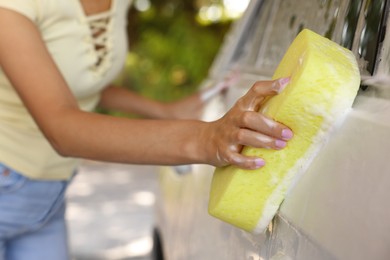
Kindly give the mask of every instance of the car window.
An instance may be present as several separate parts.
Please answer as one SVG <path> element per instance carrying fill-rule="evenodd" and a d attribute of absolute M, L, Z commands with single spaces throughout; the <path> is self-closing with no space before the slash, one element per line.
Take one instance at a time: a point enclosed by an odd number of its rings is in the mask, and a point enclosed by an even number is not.
<path fill-rule="evenodd" d="M 246 30 L 246 37 L 242 39 L 242 43 L 238 47 L 234 56 L 234 60 L 238 60 L 238 63 L 242 66 L 254 66 L 257 60 L 264 36 L 265 30 L 270 19 L 271 15 L 272 1 L 263 1 L 259 3 L 253 15 L 254 17 Z"/>
<path fill-rule="evenodd" d="M 272 21 L 267 28 L 268 33 L 264 39 L 264 46 L 258 57 L 256 67 L 268 67 L 274 70 L 279 63 L 288 47 L 296 36 L 302 29 L 307 28 L 327 37 L 332 38 L 335 30 L 335 26 L 342 10 L 346 8 L 346 3 L 350 1 L 330 1 L 318 0 L 314 1 L 298 0 L 273 1 L 276 11 Z"/>
<path fill-rule="evenodd" d="M 378 47 L 383 39 L 383 29 L 384 11 L 386 0 L 373 1 L 367 0 L 315 0 L 311 1 L 303 0 L 264 0 L 259 4 L 251 23 L 247 28 L 245 38 L 235 51 L 234 60 L 244 70 L 260 72 L 270 76 L 279 63 L 288 47 L 297 34 L 304 28 L 310 29 L 352 50 L 358 59 L 363 72 L 371 74 L 375 71 Z"/>
<path fill-rule="evenodd" d="M 369 95 L 384 99 L 390 99 L 390 27 L 386 25 L 390 23 L 389 10 L 389 0 L 379 2 L 384 2 L 380 5 L 374 6 L 367 8 L 367 18 L 368 24 L 362 34 L 361 40 L 361 45 L 359 52 L 366 61 L 369 75 L 373 73 L 374 77 L 368 77 L 366 83 L 370 82 Z M 384 9 L 380 24 L 377 28 L 374 26 L 378 23 L 374 16 L 382 8 Z M 372 49 L 372 39 L 378 38 L 375 53 Z M 371 24 L 370 20 L 375 22 Z"/>
<path fill-rule="evenodd" d="M 378 0 L 374 1 L 369 1 L 362 7 L 364 16 L 362 19 L 363 21 L 361 27 L 361 33 L 356 45 L 358 56 L 362 58 L 366 62 L 365 67 L 369 74 L 374 74 L 376 67 L 377 63 L 380 59 L 377 59 L 379 49 L 384 39 L 385 31 L 385 14 L 386 0 Z"/>
<path fill-rule="evenodd" d="M 317 0 L 313 1 L 301 0 L 264 0 L 257 14 L 257 18 L 253 20 L 253 25 L 248 29 L 252 31 L 243 47 L 242 54 L 238 62 L 247 67 L 253 67 L 261 71 L 274 71 L 279 63 L 288 47 L 297 34 L 304 28 L 310 29 L 329 38 L 333 39 L 334 35 L 338 33 L 336 30 L 336 25 L 341 16 L 340 13 L 345 13 L 348 7 L 349 0 Z"/>

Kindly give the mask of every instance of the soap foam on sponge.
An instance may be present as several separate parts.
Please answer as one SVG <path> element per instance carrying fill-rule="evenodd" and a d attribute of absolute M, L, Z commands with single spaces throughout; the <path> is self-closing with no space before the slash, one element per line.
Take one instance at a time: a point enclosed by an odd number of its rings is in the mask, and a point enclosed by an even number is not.
<path fill-rule="evenodd" d="M 273 119 L 290 127 L 294 133 L 293 139 L 289 141 L 287 147 L 281 150 L 275 150 L 249 147 L 245 147 L 242 152 L 246 155 L 261 157 L 266 161 L 266 165 L 258 170 L 246 170 L 231 166 L 216 169 L 212 180 L 209 204 L 209 213 L 213 216 L 252 233 L 262 233 L 271 221 L 292 185 L 307 168 L 312 160 L 329 137 L 331 131 L 350 109 L 358 91 L 360 83 L 360 76 L 356 60 L 352 52 L 325 38 L 306 29 L 299 33 L 290 46 L 275 72 L 273 78 L 290 77 L 290 82 L 283 92 L 271 98 L 261 107 L 260 112 Z"/>

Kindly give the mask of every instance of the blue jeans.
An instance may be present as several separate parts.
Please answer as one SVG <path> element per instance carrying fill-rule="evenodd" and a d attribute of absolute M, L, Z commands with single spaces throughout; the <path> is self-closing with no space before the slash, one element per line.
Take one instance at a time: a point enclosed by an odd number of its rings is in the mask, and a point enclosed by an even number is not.
<path fill-rule="evenodd" d="M 68 181 L 39 181 L 29 179 L 1 164 L 0 165 L 0 260 L 66 260 L 70 259 L 68 252 L 67 235 L 65 221 L 65 205 L 64 196 Z"/>

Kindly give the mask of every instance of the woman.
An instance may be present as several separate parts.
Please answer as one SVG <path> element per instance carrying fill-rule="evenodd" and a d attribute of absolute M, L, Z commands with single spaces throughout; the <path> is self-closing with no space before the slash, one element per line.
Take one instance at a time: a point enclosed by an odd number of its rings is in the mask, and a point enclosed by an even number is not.
<path fill-rule="evenodd" d="M 126 53 L 126 12 L 130 3 L 126 0 L 0 0 L 0 213 L 0 259 L 15 260 L 51 259 L 60 260 L 70 258 L 67 251 L 63 193 L 77 166 L 77 158 L 124 163 L 173 165 L 178 164 L 203 163 L 219 166 L 233 164 L 243 168 L 255 169 L 263 166 L 265 162 L 260 158 L 247 157 L 239 154 L 243 145 L 282 149 L 293 135 L 290 129 L 255 112 L 265 97 L 276 94 L 282 90 L 288 82 L 287 78 L 271 81 L 257 82 L 222 119 L 207 123 L 196 120 L 133 120 L 96 114 L 91 112 L 97 105 L 107 108 L 135 112 L 151 118 L 170 118 L 185 117 L 192 112 L 176 115 L 172 111 L 182 111 L 188 103 L 197 108 L 201 103 L 201 94 L 195 95 L 184 101 L 171 105 L 165 105 L 142 98 L 124 89 L 116 88 L 110 84 L 122 67 Z"/>

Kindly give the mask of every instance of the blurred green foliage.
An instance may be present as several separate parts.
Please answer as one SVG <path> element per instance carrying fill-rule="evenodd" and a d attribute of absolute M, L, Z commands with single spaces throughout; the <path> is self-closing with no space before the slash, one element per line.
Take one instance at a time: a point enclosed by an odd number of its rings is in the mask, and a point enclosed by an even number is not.
<path fill-rule="evenodd" d="M 218 23 L 205 26 L 200 25 L 196 20 L 197 10 L 194 6 L 194 1 L 165 1 L 151 1 L 151 6 L 146 12 L 140 12 L 132 8 L 129 13 L 129 21 L 128 30 L 130 45 L 130 50 L 124 70 L 117 80 L 118 83 L 143 95 L 161 101 L 171 101 L 179 99 L 196 91 L 203 79 L 207 77 L 208 71 L 230 25 L 229 22 Z"/>

